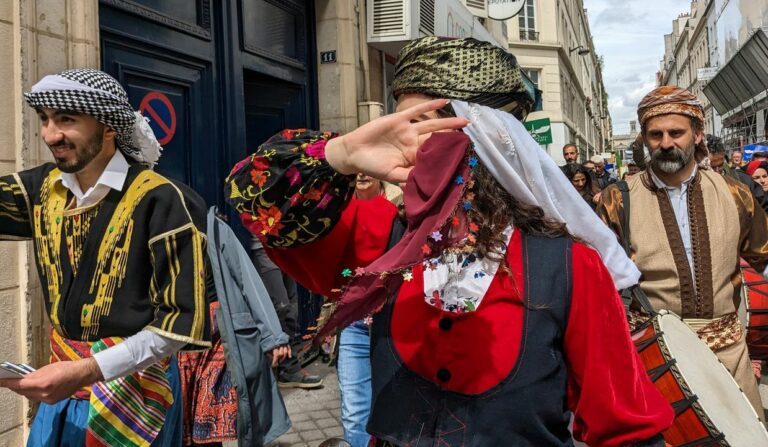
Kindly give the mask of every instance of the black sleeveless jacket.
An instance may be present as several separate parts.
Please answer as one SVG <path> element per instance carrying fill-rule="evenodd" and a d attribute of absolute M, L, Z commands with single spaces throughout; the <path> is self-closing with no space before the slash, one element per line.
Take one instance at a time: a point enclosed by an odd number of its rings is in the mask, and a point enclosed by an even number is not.
<path fill-rule="evenodd" d="M 563 352 L 563 342 L 571 298 L 571 239 L 564 237 L 552 239 L 523 234 L 523 242 L 525 310 L 522 343 L 517 363 L 507 377 L 491 389 L 478 395 L 467 395 L 441 389 L 439 385 L 414 374 L 399 358 L 391 336 L 390 327 L 396 293 L 374 317 L 371 336 L 372 388 L 372 407 L 367 430 L 377 438 L 397 444 L 416 447 L 431 446 L 499 447 L 504 446 L 573 446 L 568 427 L 570 413 L 566 406 L 567 372 Z M 393 239 L 399 230 L 394 228 Z"/>

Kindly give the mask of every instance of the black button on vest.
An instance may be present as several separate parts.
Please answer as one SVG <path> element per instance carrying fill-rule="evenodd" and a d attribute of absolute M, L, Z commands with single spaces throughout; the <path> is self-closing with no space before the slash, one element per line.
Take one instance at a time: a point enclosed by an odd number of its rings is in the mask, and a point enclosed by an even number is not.
<path fill-rule="evenodd" d="M 452 327 L 453 322 L 452 321 L 449 317 L 443 317 L 443 318 L 439 320 L 439 326 L 441 330 L 445 331 L 449 331 Z"/>
<path fill-rule="evenodd" d="M 437 377 L 440 381 L 444 382 L 448 382 L 451 378 L 451 374 L 449 370 L 445 368 L 440 368 L 437 372 Z"/>

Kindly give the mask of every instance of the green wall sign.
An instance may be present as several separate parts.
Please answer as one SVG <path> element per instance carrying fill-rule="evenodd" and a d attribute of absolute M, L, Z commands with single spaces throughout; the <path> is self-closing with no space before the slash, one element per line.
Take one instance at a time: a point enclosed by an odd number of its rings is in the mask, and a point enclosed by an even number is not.
<path fill-rule="evenodd" d="M 524 122 L 524 125 L 536 142 L 542 145 L 550 144 L 553 143 L 550 119 L 548 118 L 542 118 L 544 119 L 533 120 Z"/>

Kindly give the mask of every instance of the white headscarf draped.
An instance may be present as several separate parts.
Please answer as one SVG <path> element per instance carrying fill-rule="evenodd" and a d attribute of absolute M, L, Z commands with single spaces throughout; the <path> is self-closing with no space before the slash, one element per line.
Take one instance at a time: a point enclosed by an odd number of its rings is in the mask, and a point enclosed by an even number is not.
<path fill-rule="evenodd" d="M 457 115 L 468 119 L 473 122 L 463 130 L 474 142 L 476 154 L 498 182 L 516 199 L 524 203 L 541 207 L 547 217 L 565 224 L 570 234 L 597 249 L 618 290 L 637 284 L 641 273 L 628 257 L 614 234 L 598 217 L 578 193 L 560 169 L 533 139 L 521 123 L 511 114 L 480 105 L 454 100 L 451 103 Z"/>

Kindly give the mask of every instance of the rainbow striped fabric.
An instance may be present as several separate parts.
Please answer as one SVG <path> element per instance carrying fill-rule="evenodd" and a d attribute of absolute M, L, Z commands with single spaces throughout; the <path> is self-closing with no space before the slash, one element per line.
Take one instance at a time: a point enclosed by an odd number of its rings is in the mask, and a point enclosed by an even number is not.
<path fill-rule="evenodd" d="M 86 447 L 115 446 L 150 446 L 162 428 L 164 423 L 166 412 L 173 402 L 172 390 L 167 378 L 168 358 L 140 372 L 108 382 L 99 382 L 86 389 L 78 391 L 73 397 L 80 399 L 88 399 L 90 404 L 86 435 Z M 84 342 L 66 339 L 53 329 L 51 337 L 52 354 L 51 361 L 70 361 L 88 357 L 95 353 L 122 342 L 124 338 L 114 337 L 102 339 L 96 342 Z"/>

